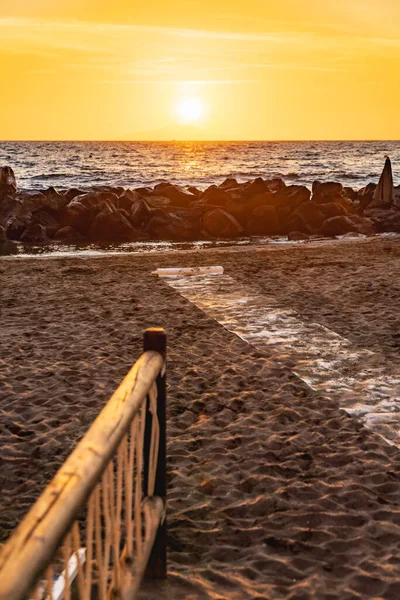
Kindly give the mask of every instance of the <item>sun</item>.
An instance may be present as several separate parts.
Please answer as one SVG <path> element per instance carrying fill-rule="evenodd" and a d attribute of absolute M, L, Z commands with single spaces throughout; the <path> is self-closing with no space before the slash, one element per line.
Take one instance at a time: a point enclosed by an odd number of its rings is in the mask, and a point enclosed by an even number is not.
<path fill-rule="evenodd" d="M 178 109 L 178 113 L 182 120 L 188 123 L 193 122 L 199 119 L 203 115 L 204 111 L 204 106 L 201 100 L 197 98 L 191 98 L 187 97 L 180 100 L 177 109 Z"/>

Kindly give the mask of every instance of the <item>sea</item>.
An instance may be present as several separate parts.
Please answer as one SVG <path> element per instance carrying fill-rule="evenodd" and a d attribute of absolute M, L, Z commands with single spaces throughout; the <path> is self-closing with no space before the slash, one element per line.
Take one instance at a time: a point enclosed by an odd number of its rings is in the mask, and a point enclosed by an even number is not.
<path fill-rule="evenodd" d="M 149 186 L 165 181 L 183 185 L 192 185 L 202 189 L 212 184 L 218 184 L 228 177 L 235 177 L 239 181 L 245 181 L 260 176 L 264 178 L 280 177 L 288 184 L 293 183 L 311 186 L 313 181 L 339 181 L 358 190 L 369 182 L 377 182 L 383 167 L 386 154 L 391 157 L 395 184 L 400 184 L 400 141 L 377 141 L 297 142 L 283 141 L 273 142 L 173 142 L 0 142 L 0 166 L 10 165 L 14 170 L 19 188 L 33 190 L 47 189 L 50 185 L 60 190 L 73 187 L 86 188 L 96 185 L 122 186 L 130 188 Z"/>

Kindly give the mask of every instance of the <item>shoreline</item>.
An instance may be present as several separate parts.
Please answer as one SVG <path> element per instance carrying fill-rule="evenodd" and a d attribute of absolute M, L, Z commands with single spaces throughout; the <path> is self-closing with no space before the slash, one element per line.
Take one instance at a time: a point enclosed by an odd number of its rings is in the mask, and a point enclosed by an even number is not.
<path fill-rule="evenodd" d="M 193 242 L 151 241 L 145 243 L 117 244 L 110 246 L 104 247 L 91 243 L 89 248 L 85 246 L 75 246 L 65 247 L 61 244 L 55 244 L 48 246 L 34 246 L 30 254 L 29 250 L 30 246 L 15 244 L 20 253 L 0 254 L 0 261 L 5 260 L 65 258 L 98 258 L 110 256 L 148 255 L 153 256 L 161 254 L 197 253 L 205 251 L 226 252 L 240 252 L 250 248 L 257 252 L 266 249 L 292 247 L 312 247 L 357 243 L 373 243 L 381 241 L 400 241 L 400 233 L 389 233 L 375 234 L 370 236 L 358 235 L 339 236 L 333 239 L 319 237 L 306 240 L 289 240 L 283 237 L 278 239 L 271 238 L 253 239 L 247 238 L 236 240 L 201 240 Z"/>

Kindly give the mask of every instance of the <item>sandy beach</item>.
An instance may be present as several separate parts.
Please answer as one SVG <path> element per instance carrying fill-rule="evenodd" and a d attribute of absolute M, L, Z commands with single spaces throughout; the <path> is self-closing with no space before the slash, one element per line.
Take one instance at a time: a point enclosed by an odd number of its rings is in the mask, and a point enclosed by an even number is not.
<path fill-rule="evenodd" d="M 398 239 L 372 238 L 285 246 L 270 245 L 89 258 L 11 259 L 0 261 L 2 341 L 0 353 L 0 467 L 0 541 L 4 541 L 84 433 L 140 353 L 142 333 L 147 326 L 164 326 L 168 336 L 168 477 L 169 581 L 147 592 L 150 598 L 185 599 L 205 598 L 224 599 L 345 600 L 367 598 L 397 600 L 400 596 L 400 451 L 341 410 L 337 400 L 312 390 L 294 374 L 290 360 L 267 351 L 260 351 L 220 325 L 150 272 L 159 267 L 222 265 L 226 273 L 259 297 L 273 295 L 281 306 L 295 309 L 303 322 L 317 322 L 350 340 L 355 348 L 373 350 L 377 360 L 395 376 L 400 376 L 400 243 Z"/>

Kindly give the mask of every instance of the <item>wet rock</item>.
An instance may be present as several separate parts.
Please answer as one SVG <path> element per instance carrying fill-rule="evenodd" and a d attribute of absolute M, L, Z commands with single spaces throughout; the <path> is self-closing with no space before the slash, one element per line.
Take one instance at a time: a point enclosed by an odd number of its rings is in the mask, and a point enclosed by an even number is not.
<path fill-rule="evenodd" d="M 179 207 L 187 207 L 192 201 L 196 200 L 196 196 L 183 188 L 179 186 L 168 183 L 161 183 L 155 186 L 152 196 L 159 196 L 167 198 L 170 200 L 172 206 Z"/>
<path fill-rule="evenodd" d="M 84 195 L 85 193 L 84 191 L 76 188 L 71 188 L 64 192 L 63 195 L 67 200 L 68 201 L 67 204 L 72 201 L 72 200 L 78 196 Z"/>
<path fill-rule="evenodd" d="M 54 187 L 50 187 L 42 192 L 44 199 L 44 207 L 45 207 L 56 213 L 64 209 L 68 205 L 69 201 L 65 194 L 58 192 Z"/>
<path fill-rule="evenodd" d="M 56 218 L 50 213 L 46 209 L 42 209 L 32 214 L 32 225 L 37 224 L 42 225 L 45 229 L 48 237 L 53 237 L 60 228 L 60 224 Z"/>
<path fill-rule="evenodd" d="M 281 206 L 279 205 L 275 207 L 275 208 L 281 232 L 287 234 L 293 230 L 288 230 L 287 225 L 288 222 L 291 214 L 291 210 L 290 208 L 286 206 Z"/>
<path fill-rule="evenodd" d="M 147 186 L 145 187 L 139 187 L 134 189 L 134 191 L 138 193 L 141 197 L 146 197 L 153 194 L 154 190 L 151 188 Z"/>
<path fill-rule="evenodd" d="M 236 218 L 240 223 L 244 227 L 251 217 L 252 212 L 257 208 L 263 206 L 273 206 L 275 194 L 270 193 L 272 192 L 265 192 L 265 193 L 247 198 L 242 197 L 236 198 L 231 198 L 226 205 L 225 210 Z"/>
<path fill-rule="evenodd" d="M 368 218 L 358 215 L 350 215 L 349 218 L 352 222 L 355 227 L 354 231 L 361 234 L 367 235 L 371 235 L 376 233 L 376 228 L 372 220 Z"/>
<path fill-rule="evenodd" d="M 257 195 L 262 194 L 270 191 L 268 182 L 260 177 L 255 179 L 251 182 L 246 184 L 243 187 L 243 195 L 248 198 Z"/>
<path fill-rule="evenodd" d="M 218 207 L 223 207 L 227 205 L 231 201 L 232 197 L 228 192 L 214 185 L 206 189 L 202 194 L 198 200 L 204 205 L 210 205 Z"/>
<path fill-rule="evenodd" d="M 134 228 L 144 228 L 150 219 L 153 212 L 146 200 L 142 198 L 138 198 L 132 205 L 129 214 L 129 220 Z"/>
<path fill-rule="evenodd" d="M 287 220 L 283 224 L 282 233 L 287 235 L 293 231 L 298 231 L 307 234 L 314 233 L 309 228 L 306 223 L 303 217 L 299 214 L 291 214 Z"/>
<path fill-rule="evenodd" d="M 141 196 L 138 192 L 133 190 L 128 189 L 123 191 L 121 195 L 114 199 L 113 205 L 117 210 L 123 209 L 130 212 L 134 203 L 140 200 Z"/>
<path fill-rule="evenodd" d="M 374 226 L 371 220 L 360 216 L 353 215 L 351 216 L 338 216 L 327 219 L 323 224 L 321 229 L 321 233 L 326 236 L 331 237 L 345 234 L 349 232 L 356 232 L 368 235 L 374 233 Z"/>
<path fill-rule="evenodd" d="M 349 198 L 352 201 L 354 201 L 358 199 L 358 191 L 354 190 L 352 187 L 346 186 L 344 188 L 344 192 L 345 196 Z"/>
<path fill-rule="evenodd" d="M 130 241 L 144 238 L 143 233 L 134 229 L 126 217 L 117 210 L 111 211 L 107 209 L 97 214 L 90 226 L 89 233 L 90 240 L 99 241 L 113 241 L 117 242 L 124 241 Z"/>
<path fill-rule="evenodd" d="M 4 226 L 7 230 L 8 238 L 12 240 L 18 240 L 24 231 L 32 222 L 32 217 L 33 213 L 46 206 L 46 198 L 42 193 L 32 192 L 22 192 L 15 194 L 7 194 L 1 198 L 0 207 L 0 224 Z"/>
<path fill-rule="evenodd" d="M 12 168 L 8 166 L 0 167 L 0 196 L 4 193 L 15 193 L 17 190 L 17 185 L 15 176 L 14 172 Z"/>
<path fill-rule="evenodd" d="M 125 190 L 122 186 L 97 185 L 96 185 L 90 188 L 90 191 L 92 191 L 96 193 L 106 193 L 116 195 L 117 197 L 121 195 Z"/>
<path fill-rule="evenodd" d="M 293 231 L 288 234 L 288 240 L 291 241 L 299 241 L 306 240 L 310 239 L 309 235 L 299 231 Z"/>
<path fill-rule="evenodd" d="M 292 186 L 287 186 L 279 192 L 278 191 L 276 199 L 279 204 L 283 206 L 288 206 L 294 209 L 301 204 L 309 201 L 311 196 L 311 192 L 307 187 L 298 185 L 290 185 Z"/>
<path fill-rule="evenodd" d="M 243 233 L 243 229 L 239 222 L 231 215 L 221 208 L 216 208 L 204 214 L 202 220 L 202 226 L 206 233 L 213 237 L 234 238 L 239 236 Z"/>
<path fill-rule="evenodd" d="M 238 188 L 239 185 L 236 179 L 234 178 L 227 178 L 221 183 L 219 187 L 223 189 L 227 189 Z"/>
<path fill-rule="evenodd" d="M 179 209 L 174 211 L 172 210 L 163 211 L 159 210 L 152 216 L 145 229 L 146 233 L 153 239 L 157 239 L 177 241 L 192 241 L 200 238 L 200 218 L 188 210 Z"/>
<path fill-rule="evenodd" d="M 279 192 L 283 190 L 286 186 L 285 182 L 280 178 L 274 178 L 270 180 L 267 180 L 268 190 L 272 192 Z"/>
<path fill-rule="evenodd" d="M 319 204 L 320 211 L 325 215 L 325 219 L 334 217 L 339 216 L 344 216 L 348 214 L 346 208 L 341 205 L 341 204 L 333 202 L 323 204 Z"/>
<path fill-rule="evenodd" d="M 276 211 L 274 206 L 261 206 L 252 210 L 251 216 L 245 228 L 245 233 L 248 235 L 276 235 L 280 233 L 280 227 Z"/>
<path fill-rule="evenodd" d="M 171 205 L 171 200 L 168 198 L 160 196 L 151 196 L 146 199 L 146 201 L 150 208 L 165 208 Z"/>
<path fill-rule="evenodd" d="M 322 224 L 326 219 L 325 214 L 321 211 L 319 205 L 315 202 L 310 200 L 302 203 L 293 211 L 293 216 L 297 216 L 301 217 L 310 232 L 319 230 Z"/>
<path fill-rule="evenodd" d="M 360 207 L 361 211 L 364 211 L 372 201 L 373 199 L 374 193 L 377 186 L 375 183 L 369 183 L 369 184 L 358 191 L 358 198 L 360 202 Z"/>
<path fill-rule="evenodd" d="M 68 205 L 63 215 L 63 225 L 72 227 L 82 234 L 86 235 L 91 224 L 94 220 L 97 214 L 106 212 L 111 213 L 113 210 L 112 203 L 116 201 L 118 197 L 107 192 L 88 192 L 90 193 L 75 197 Z"/>
<path fill-rule="evenodd" d="M 312 187 L 313 195 L 313 199 L 315 202 L 322 203 L 330 202 L 333 197 L 344 196 L 344 189 L 342 184 L 337 182 L 324 182 L 322 183 L 314 182 Z"/>
<path fill-rule="evenodd" d="M 321 182 L 317 180 L 315 180 L 314 182 L 313 180 L 312 187 L 312 194 L 314 194 L 316 190 L 321 184 Z"/>
<path fill-rule="evenodd" d="M 202 193 L 203 192 L 194 186 L 189 186 L 186 188 L 188 192 L 195 196 L 197 198 L 199 198 L 201 195 Z"/>
<path fill-rule="evenodd" d="M 21 242 L 38 243 L 44 243 L 48 241 L 48 237 L 44 226 L 39 224 L 31 224 L 25 229 L 20 238 Z"/>
<path fill-rule="evenodd" d="M 87 239 L 71 227 L 66 226 L 60 229 L 56 232 L 54 236 L 53 241 L 58 241 L 68 243 L 78 243 L 83 242 Z"/>
<path fill-rule="evenodd" d="M 389 209 L 375 208 L 367 209 L 364 214 L 367 217 L 373 222 L 375 227 L 377 231 L 381 233 L 386 232 L 391 232 L 400 233 L 400 209 L 396 207 L 392 207 Z"/>

